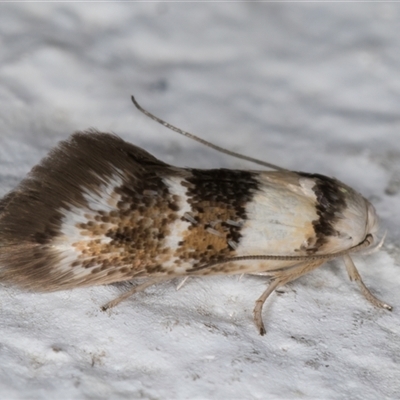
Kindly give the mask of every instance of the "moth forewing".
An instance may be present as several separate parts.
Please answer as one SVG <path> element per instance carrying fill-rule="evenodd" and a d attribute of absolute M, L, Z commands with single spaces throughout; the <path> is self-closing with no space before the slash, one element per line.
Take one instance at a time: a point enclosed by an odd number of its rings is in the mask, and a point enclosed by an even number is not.
<path fill-rule="evenodd" d="M 377 230 L 377 218 L 373 206 L 354 190 L 338 181 L 321 175 L 287 171 L 271 164 L 248 158 L 277 171 L 251 171 L 220 169 L 203 170 L 177 168 L 160 161 L 142 149 L 126 142 L 114 135 L 92 131 L 76 133 L 53 149 L 28 175 L 17 187 L 0 201 L 0 280 L 38 291 L 50 291 L 133 280 L 140 277 L 150 279 L 103 307 L 107 308 L 155 283 L 178 277 L 224 274 L 260 273 L 270 275 L 273 281 L 257 301 L 254 313 L 255 322 L 261 334 L 265 333 L 261 313 L 264 302 L 275 289 L 318 267 L 330 259 L 343 256 L 350 278 L 358 282 L 365 297 L 377 306 L 391 308 L 371 294 L 363 283 L 349 255 L 371 245 Z M 176 131 L 181 131 L 146 112 L 149 116 Z"/>

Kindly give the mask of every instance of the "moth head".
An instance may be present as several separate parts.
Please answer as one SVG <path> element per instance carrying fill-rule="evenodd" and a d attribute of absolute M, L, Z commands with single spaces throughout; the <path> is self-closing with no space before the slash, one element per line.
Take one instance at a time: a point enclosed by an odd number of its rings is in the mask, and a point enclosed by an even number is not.
<path fill-rule="evenodd" d="M 364 206 L 360 210 L 364 210 L 359 216 L 359 234 L 355 243 L 353 241 L 353 246 L 350 252 L 357 252 L 364 249 L 369 249 L 369 252 L 374 249 L 378 249 L 382 246 L 385 236 L 381 240 L 377 245 L 376 242 L 377 235 L 379 228 L 379 219 L 377 215 L 376 211 L 374 207 L 369 201 L 364 198 L 360 196 L 358 203 L 360 205 L 364 202 Z M 353 235 L 357 232 L 353 231 Z M 356 235 L 352 238 L 356 237 Z"/>
<path fill-rule="evenodd" d="M 361 243 L 363 248 L 371 246 L 375 241 L 378 230 L 378 218 L 375 209 L 371 203 L 355 190 L 339 181 L 324 177 L 318 176 L 317 184 L 313 187 L 318 201 L 316 208 L 319 212 L 320 218 L 315 226 L 325 233 L 322 251 L 336 253 L 349 249 L 358 248 Z M 325 227 L 331 228 L 324 231 L 320 229 Z"/>

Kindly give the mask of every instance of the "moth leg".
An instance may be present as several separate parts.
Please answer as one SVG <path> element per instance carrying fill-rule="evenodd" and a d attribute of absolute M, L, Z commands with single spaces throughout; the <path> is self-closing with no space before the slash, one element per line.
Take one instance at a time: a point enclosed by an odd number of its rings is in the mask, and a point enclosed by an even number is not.
<path fill-rule="evenodd" d="M 164 278 L 153 278 L 155 279 L 150 279 L 143 283 L 134 287 L 120 296 L 112 300 L 101 307 L 102 311 L 105 311 L 117 305 L 134 294 L 138 292 L 142 291 L 148 287 L 158 283 L 166 279 Z"/>
<path fill-rule="evenodd" d="M 272 282 L 270 284 L 264 292 L 257 300 L 253 311 L 255 324 L 261 335 L 265 335 L 266 331 L 262 318 L 262 309 L 264 304 L 266 300 L 273 291 L 289 282 L 290 282 L 318 267 L 325 262 L 323 260 L 316 260 L 306 263 L 300 263 L 285 271 L 275 272 Z"/>
<path fill-rule="evenodd" d="M 349 255 L 344 255 L 343 257 L 349 277 L 351 281 L 356 281 L 360 288 L 362 293 L 367 300 L 371 302 L 374 306 L 386 309 L 390 311 L 392 310 L 392 306 L 391 306 L 375 297 L 364 284 L 360 275 L 353 261 Z"/>
<path fill-rule="evenodd" d="M 176 291 L 179 291 L 184 285 L 189 277 L 190 276 L 187 276 L 185 277 L 180 281 L 176 287 Z"/>
<path fill-rule="evenodd" d="M 262 309 L 264 304 L 266 300 L 272 292 L 280 286 L 281 286 L 281 281 L 277 279 L 274 279 L 260 297 L 256 300 L 255 305 L 253 312 L 254 316 L 254 321 L 258 330 L 260 334 L 261 335 L 265 335 L 266 331 L 263 321 L 262 316 Z"/>

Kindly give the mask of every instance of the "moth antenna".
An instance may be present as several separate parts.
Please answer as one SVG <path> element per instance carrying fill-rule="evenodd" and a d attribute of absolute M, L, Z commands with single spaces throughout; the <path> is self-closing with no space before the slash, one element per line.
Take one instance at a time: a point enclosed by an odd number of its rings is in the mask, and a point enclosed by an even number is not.
<path fill-rule="evenodd" d="M 233 257 L 215 261 L 201 266 L 192 268 L 187 272 L 195 273 L 198 271 L 210 268 L 216 265 L 223 264 L 230 262 L 247 261 L 256 260 L 260 261 L 262 260 L 285 261 L 296 261 L 305 262 L 321 260 L 325 260 L 327 261 L 338 257 L 347 255 L 351 253 L 357 252 L 368 247 L 372 244 L 373 238 L 372 234 L 368 234 L 362 242 L 355 246 L 347 250 L 339 252 L 329 254 L 325 254 L 306 256 L 295 256 L 273 255 L 253 255 L 241 256 Z M 268 272 L 274 272 L 272 269 Z M 289 270 L 292 267 L 288 267 Z"/>
<path fill-rule="evenodd" d="M 289 171 L 286 169 L 273 164 L 234 152 L 223 148 L 200 138 L 195 135 L 176 127 L 157 117 L 148 111 L 141 107 L 132 94 L 131 99 L 136 108 L 151 119 L 159 123 L 169 129 L 180 134 L 196 141 L 204 145 L 222 153 L 241 159 L 255 163 L 271 169 L 282 171 Z"/>

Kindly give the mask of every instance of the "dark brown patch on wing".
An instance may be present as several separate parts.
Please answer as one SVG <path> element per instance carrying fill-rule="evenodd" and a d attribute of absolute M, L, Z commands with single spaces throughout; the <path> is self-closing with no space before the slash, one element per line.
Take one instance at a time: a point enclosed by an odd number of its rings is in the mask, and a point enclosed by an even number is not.
<path fill-rule="evenodd" d="M 143 175 L 143 179 L 135 182 L 126 181 L 122 186 L 115 188 L 118 199 L 115 210 L 107 213 L 103 212 L 88 216 L 88 222 L 79 226 L 84 236 L 91 240 L 76 243 L 76 248 L 82 252 L 80 267 L 93 268 L 91 272 L 95 275 L 101 271 L 105 271 L 107 276 L 113 276 L 112 280 L 117 279 L 123 280 L 150 274 L 166 272 L 162 265 L 157 263 L 158 256 L 165 251 L 163 242 L 165 237 L 170 234 L 170 225 L 178 218 L 175 211 L 179 207 L 175 198 L 169 193 L 168 188 L 159 176 L 155 175 L 149 171 Z M 94 238 L 100 238 L 104 237 L 110 239 L 109 244 Z"/>
<path fill-rule="evenodd" d="M 342 191 L 340 183 L 336 180 L 319 174 L 313 174 L 298 172 L 299 175 L 309 178 L 314 179 L 315 183 L 313 190 L 317 198 L 316 208 L 319 219 L 314 221 L 313 224 L 317 240 L 316 241 L 314 247 L 308 249 L 308 253 L 314 253 L 323 245 L 328 242 L 330 236 L 337 236 L 338 232 L 335 230 L 334 226 L 340 217 L 341 212 L 346 208 L 346 199 L 345 192 Z"/>
<path fill-rule="evenodd" d="M 176 253 L 180 260 L 185 261 L 193 260 L 193 266 L 224 259 L 235 254 L 235 244 L 239 244 L 241 236 L 241 222 L 246 221 L 246 204 L 252 199 L 254 191 L 258 188 L 258 183 L 251 172 L 225 169 L 218 169 L 214 170 L 190 170 L 192 176 L 187 178 L 182 184 L 188 188 L 186 193 L 191 209 L 191 214 L 197 223 L 191 224 Z"/>

